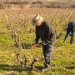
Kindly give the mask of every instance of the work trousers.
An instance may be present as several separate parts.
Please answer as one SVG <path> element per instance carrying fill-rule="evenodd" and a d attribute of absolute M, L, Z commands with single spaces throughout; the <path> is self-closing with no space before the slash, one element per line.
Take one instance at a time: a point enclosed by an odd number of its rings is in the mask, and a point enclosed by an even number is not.
<path fill-rule="evenodd" d="M 45 45 L 42 45 L 42 47 L 44 58 L 45 61 L 44 66 L 45 68 L 49 68 L 50 66 L 51 61 L 51 57 L 53 49 L 53 45 L 49 44 Z"/>

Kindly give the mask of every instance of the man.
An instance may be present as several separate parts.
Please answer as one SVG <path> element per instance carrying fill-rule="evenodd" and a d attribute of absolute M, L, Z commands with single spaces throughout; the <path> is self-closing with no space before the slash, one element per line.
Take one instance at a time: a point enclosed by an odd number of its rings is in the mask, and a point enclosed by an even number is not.
<path fill-rule="evenodd" d="M 36 45 L 41 37 L 42 42 L 42 46 L 43 52 L 45 63 L 44 64 L 44 68 L 41 70 L 45 71 L 49 70 L 50 66 L 51 59 L 51 55 L 53 50 L 53 47 L 55 43 L 56 39 L 56 35 L 51 25 L 52 24 L 50 24 L 46 21 L 43 19 L 43 17 L 37 14 L 38 15 L 35 15 L 32 19 L 32 25 L 34 25 L 36 29 L 36 36 L 35 43 Z"/>
<path fill-rule="evenodd" d="M 74 40 L 75 32 L 75 22 L 70 22 L 68 25 L 67 29 L 66 27 L 66 34 L 64 39 L 64 43 L 68 37 L 68 35 L 71 36 L 70 40 L 70 44 L 73 44 Z"/>

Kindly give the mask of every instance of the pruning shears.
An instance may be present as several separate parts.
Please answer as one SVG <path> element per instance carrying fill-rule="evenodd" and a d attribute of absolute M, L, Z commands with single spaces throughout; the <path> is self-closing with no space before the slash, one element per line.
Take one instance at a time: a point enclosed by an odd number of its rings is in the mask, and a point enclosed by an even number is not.
<path fill-rule="evenodd" d="M 32 48 L 40 46 L 42 43 L 36 43 L 38 44 L 34 44 L 29 48 Z"/>

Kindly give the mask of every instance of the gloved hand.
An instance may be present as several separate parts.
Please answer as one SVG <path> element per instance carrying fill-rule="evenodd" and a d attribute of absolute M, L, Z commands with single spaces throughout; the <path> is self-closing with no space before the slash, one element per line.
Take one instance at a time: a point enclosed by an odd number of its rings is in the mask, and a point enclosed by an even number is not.
<path fill-rule="evenodd" d="M 47 45 L 47 42 L 46 41 L 42 41 L 43 46 L 44 45 Z"/>

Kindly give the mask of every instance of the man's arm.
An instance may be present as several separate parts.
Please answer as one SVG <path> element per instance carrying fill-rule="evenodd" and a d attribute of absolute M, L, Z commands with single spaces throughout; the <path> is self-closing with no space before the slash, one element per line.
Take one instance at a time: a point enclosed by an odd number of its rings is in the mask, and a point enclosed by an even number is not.
<path fill-rule="evenodd" d="M 56 34 L 50 23 L 47 22 L 48 28 L 48 37 L 47 42 L 51 44 L 54 44 L 56 40 Z"/>

